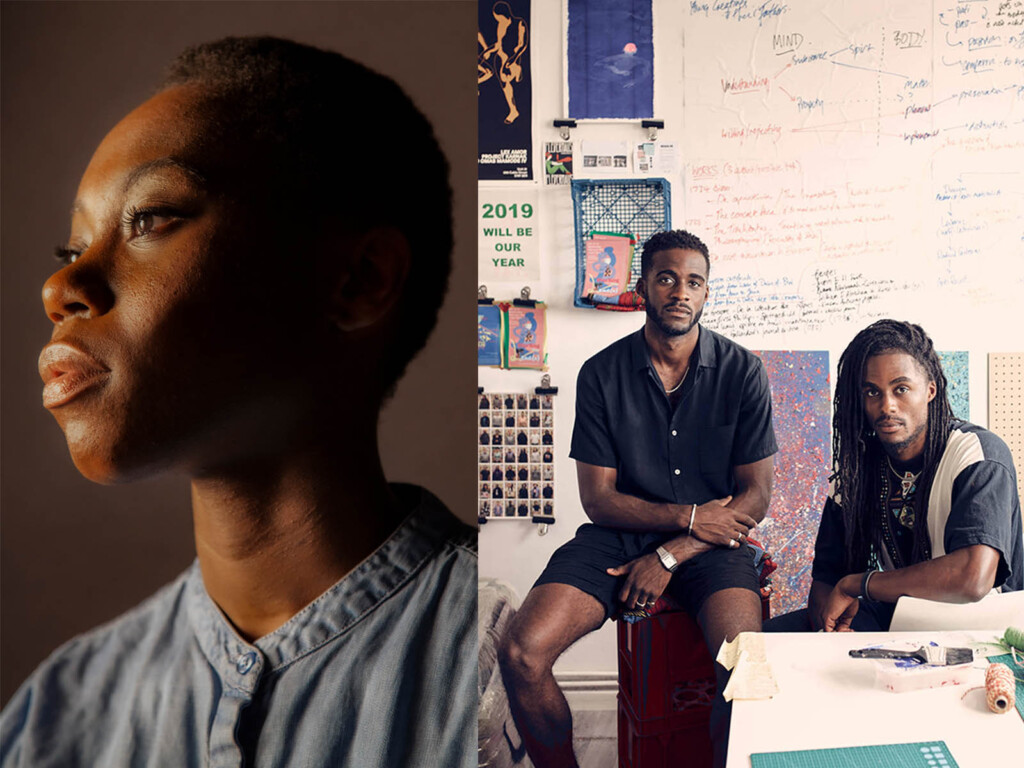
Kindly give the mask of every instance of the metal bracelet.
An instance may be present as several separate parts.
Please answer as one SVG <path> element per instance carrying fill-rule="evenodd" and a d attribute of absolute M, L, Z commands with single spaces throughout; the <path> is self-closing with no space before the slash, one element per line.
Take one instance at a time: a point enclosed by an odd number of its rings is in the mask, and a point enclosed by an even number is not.
<path fill-rule="evenodd" d="M 870 596 L 869 590 L 869 582 L 872 575 L 877 572 L 877 569 L 869 569 L 863 574 L 861 586 L 861 597 L 866 601 L 870 603 L 878 602 Z"/>

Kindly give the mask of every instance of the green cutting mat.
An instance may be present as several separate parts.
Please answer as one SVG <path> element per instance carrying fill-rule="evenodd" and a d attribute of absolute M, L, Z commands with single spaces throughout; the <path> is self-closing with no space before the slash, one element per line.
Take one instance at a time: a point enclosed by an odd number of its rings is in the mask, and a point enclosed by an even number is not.
<path fill-rule="evenodd" d="M 986 657 L 990 663 L 1002 663 L 1008 666 L 1014 674 L 1015 681 L 1016 710 L 1024 719 L 1024 682 L 1021 681 L 1021 670 L 1014 662 L 1010 653 L 1004 655 L 992 656 Z"/>
<path fill-rule="evenodd" d="M 959 768 L 943 741 L 924 742 L 813 750 L 751 754 L 752 768 Z"/>

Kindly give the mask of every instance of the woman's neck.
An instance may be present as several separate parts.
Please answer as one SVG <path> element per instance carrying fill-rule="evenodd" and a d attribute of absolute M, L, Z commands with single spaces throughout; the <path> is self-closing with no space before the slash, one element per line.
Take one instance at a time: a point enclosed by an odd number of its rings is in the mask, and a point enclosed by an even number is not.
<path fill-rule="evenodd" d="M 405 515 L 384 477 L 375 443 L 334 439 L 330 445 L 312 445 L 285 458 L 266 459 L 192 480 L 192 499 L 197 555 L 207 591 L 245 639 L 252 640 L 274 631 L 355 567 L 393 532 Z"/>

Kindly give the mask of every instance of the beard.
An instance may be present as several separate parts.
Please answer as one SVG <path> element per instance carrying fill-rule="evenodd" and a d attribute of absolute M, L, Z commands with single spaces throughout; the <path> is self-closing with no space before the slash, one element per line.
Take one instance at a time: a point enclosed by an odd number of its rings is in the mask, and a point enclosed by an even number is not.
<path fill-rule="evenodd" d="M 663 315 L 663 311 L 673 306 L 678 306 L 678 304 L 671 304 L 663 306 L 660 312 L 652 306 L 649 301 L 645 303 L 645 310 L 647 315 L 663 334 L 670 337 L 681 336 L 686 334 L 696 326 L 702 316 L 703 310 L 703 306 L 696 312 L 692 314 L 689 322 L 684 325 L 670 325 L 668 319 Z M 682 319 L 676 321 L 678 324 Z"/>
<path fill-rule="evenodd" d="M 887 442 L 878 437 L 879 441 L 886 453 L 895 458 L 899 458 L 900 454 L 923 434 L 927 426 L 926 422 L 921 424 L 910 434 L 905 439 L 895 442 Z"/>

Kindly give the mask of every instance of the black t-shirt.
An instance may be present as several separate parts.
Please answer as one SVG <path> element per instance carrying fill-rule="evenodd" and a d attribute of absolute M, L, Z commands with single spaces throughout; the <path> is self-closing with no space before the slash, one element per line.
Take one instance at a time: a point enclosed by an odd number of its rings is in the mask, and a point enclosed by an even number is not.
<path fill-rule="evenodd" d="M 772 424 L 771 397 L 766 372 L 759 358 L 739 345 L 701 326 L 697 345 L 682 399 L 673 410 L 649 356 L 642 329 L 620 340 L 590 358 L 581 368 L 577 382 L 576 416 L 570 454 L 577 461 L 617 469 L 617 491 L 651 501 L 699 504 L 734 493 L 733 467 L 762 460 L 778 451 Z"/>
<path fill-rule="evenodd" d="M 996 434 L 975 425 L 961 421 L 955 421 L 939 464 L 928 497 L 927 523 L 933 558 L 970 546 L 983 544 L 998 550 L 1000 557 L 994 585 L 1005 592 L 1024 589 L 1024 545 L 1015 467 L 1009 449 Z M 893 559 L 881 542 L 875 542 L 869 562 L 857 563 L 851 572 L 845 565 L 845 532 L 842 521 L 841 496 L 831 489 L 823 511 L 816 540 L 812 574 L 813 579 L 832 585 L 847 574 L 878 566 L 888 569 L 894 568 Z M 914 506 L 919 509 L 924 500 L 919 498 Z"/>

